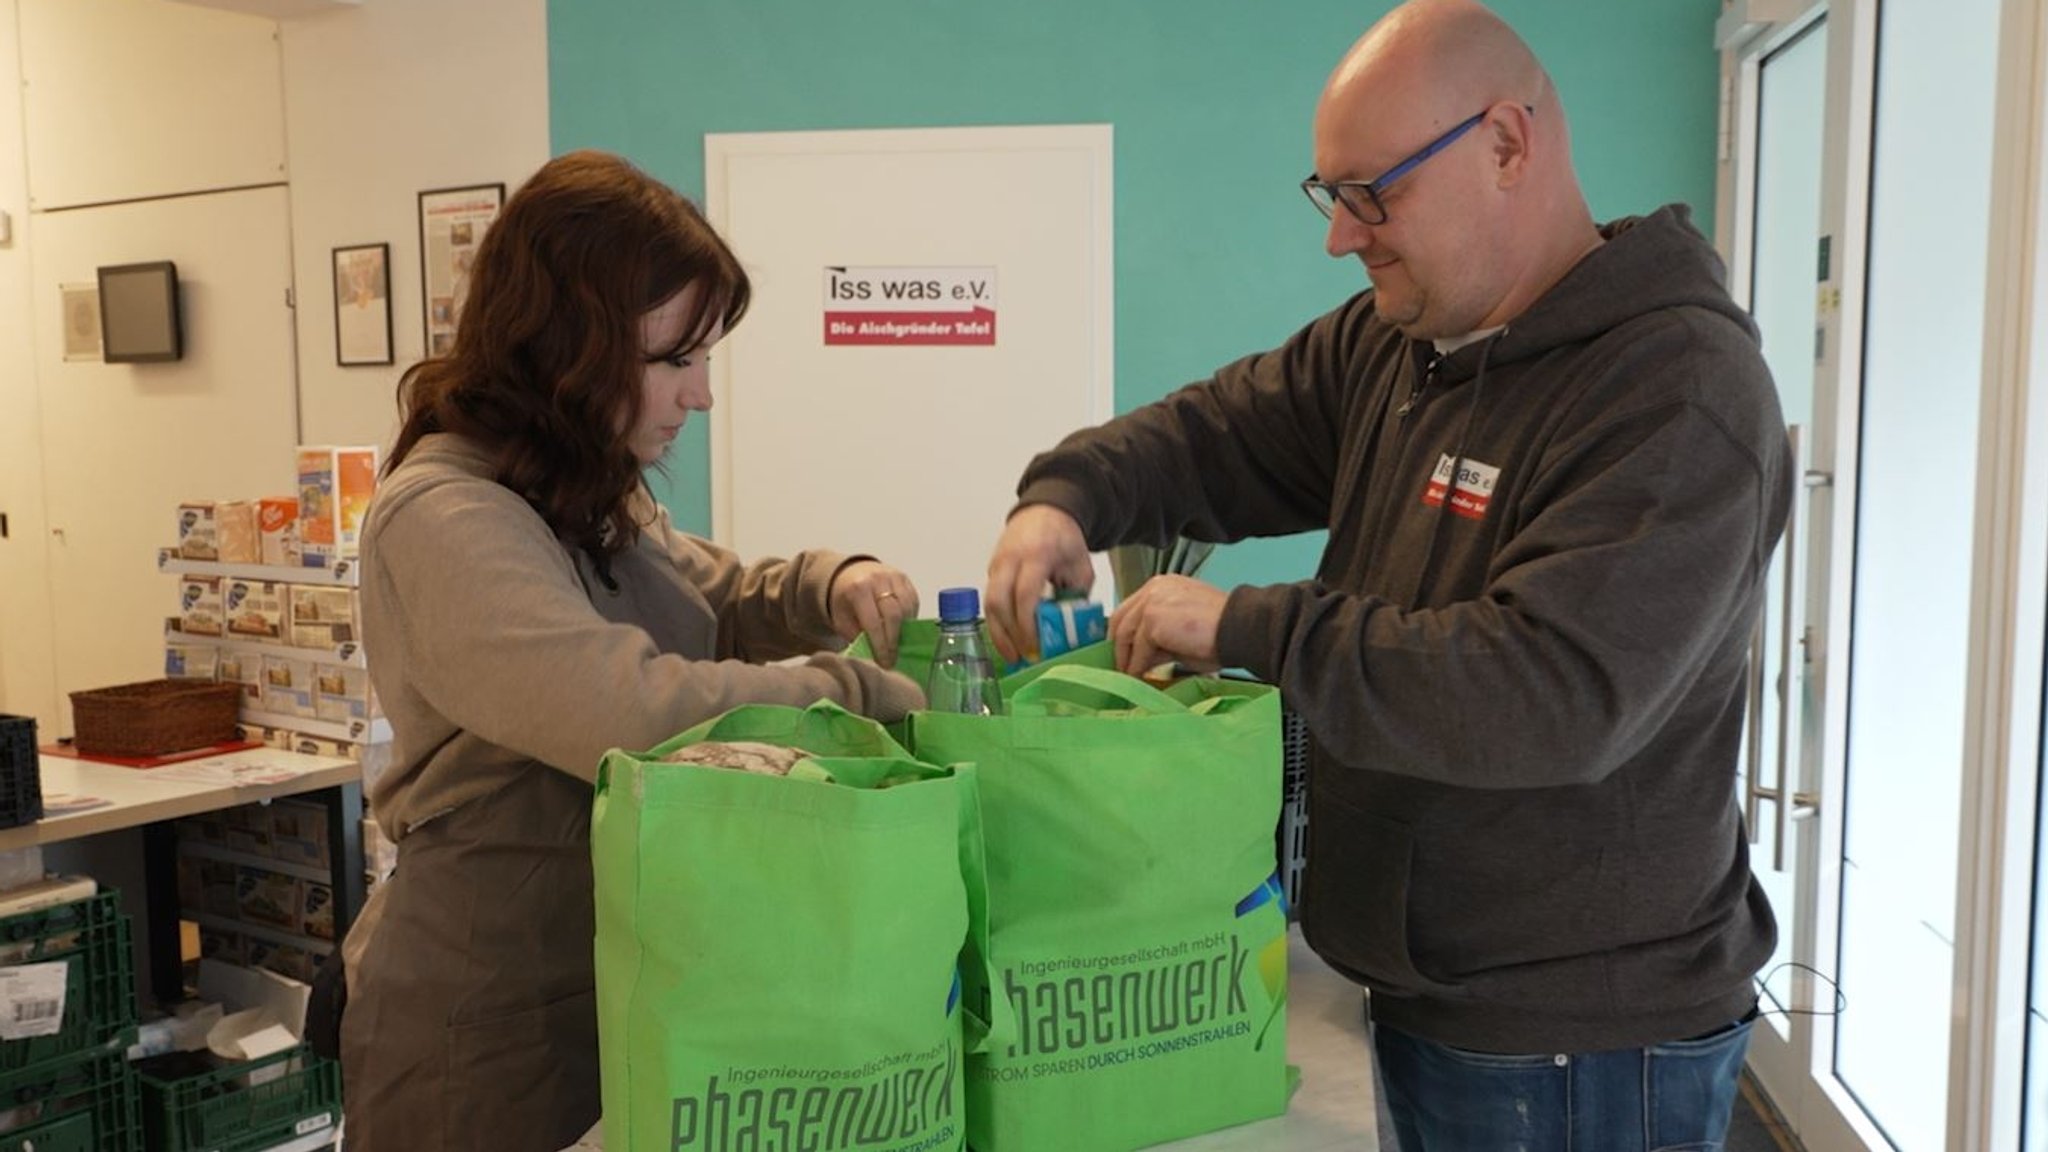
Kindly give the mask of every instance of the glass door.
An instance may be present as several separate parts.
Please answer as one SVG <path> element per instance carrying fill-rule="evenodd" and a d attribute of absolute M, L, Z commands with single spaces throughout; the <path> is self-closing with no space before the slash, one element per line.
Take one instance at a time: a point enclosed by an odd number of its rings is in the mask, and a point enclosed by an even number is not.
<path fill-rule="evenodd" d="M 1966 791 L 1983 654 L 1996 646 L 1983 623 L 1978 502 L 2000 48 L 2001 0 L 1839 0 L 1738 50 L 1737 267 L 1779 388 L 1803 477 L 1758 638 L 1747 763 L 1752 862 L 1778 913 L 1782 942 L 1761 988 L 1766 1021 L 1754 1034 L 1751 1068 L 1811 1152 L 1875 1149 L 1927 1152 L 1983 1145 L 1960 1142 L 1976 1063 L 1971 983 L 1991 932 L 1965 896 L 1980 882 L 1975 791 Z"/>
<path fill-rule="evenodd" d="M 1868 262 L 1856 461 L 1837 478 L 1856 484 L 1853 545 L 1843 577 L 1850 600 L 1840 868 L 1837 982 L 1844 1001 L 1833 1025 L 1832 1076 L 1890 1144 L 1904 1152 L 1932 1152 L 1946 1147 L 1958 924 L 1956 908 L 1969 667 L 1980 401 L 1982 390 L 1999 10 L 1998 0 L 1886 0 L 1877 8 L 1875 126 L 1869 194 Z"/>

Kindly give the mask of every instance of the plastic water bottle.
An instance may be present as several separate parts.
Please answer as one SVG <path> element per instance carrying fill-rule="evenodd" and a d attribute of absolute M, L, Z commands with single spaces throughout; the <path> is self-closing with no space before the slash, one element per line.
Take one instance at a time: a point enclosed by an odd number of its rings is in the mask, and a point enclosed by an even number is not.
<path fill-rule="evenodd" d="M 928 707 L 932 710 L 977 715 L 1000 715 L 1003 709 L 989 641 L 984 634 L 978 591 L 972 588 L 949 588 L 939 592 L 939 636 L 927 684 Z"/>

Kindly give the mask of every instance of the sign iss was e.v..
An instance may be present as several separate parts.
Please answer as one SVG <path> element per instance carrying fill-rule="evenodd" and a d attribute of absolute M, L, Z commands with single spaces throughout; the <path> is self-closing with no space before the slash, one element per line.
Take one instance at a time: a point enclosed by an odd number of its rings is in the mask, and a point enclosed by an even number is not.
<path fill-rule="evenodd" d="M 823 332 L 825 345 L 995 345 L 996 336 L 996 271 L 995 267 L 828 266 L 824 269 Z"/>

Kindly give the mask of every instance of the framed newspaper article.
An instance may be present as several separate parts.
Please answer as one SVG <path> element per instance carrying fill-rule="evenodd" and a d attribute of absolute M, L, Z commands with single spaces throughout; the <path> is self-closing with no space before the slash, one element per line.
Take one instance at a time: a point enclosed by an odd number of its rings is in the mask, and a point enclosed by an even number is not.
<path fill-rule="evenodd" d="M 444 356 L 452 350 L 456 328 L 467 292 L 470 269 L 484 235 L 503 205 L 504 184 L 490 184 L 419 192 L 419 213 L 425 334 L 424 349 L 428 357 Z"/>

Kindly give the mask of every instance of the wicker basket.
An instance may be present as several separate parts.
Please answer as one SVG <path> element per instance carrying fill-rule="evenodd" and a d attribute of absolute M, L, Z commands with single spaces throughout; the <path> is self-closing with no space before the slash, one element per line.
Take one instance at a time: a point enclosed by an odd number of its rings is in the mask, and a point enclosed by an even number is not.
<path fill-rule="evenodd" d="M 75 729 L 74 744 L 81 753 L 94 755 L 149 757 L 207 747 L 236 738 L 241 688 L 237 685 L 165 679 L 71 693 Z"/>

